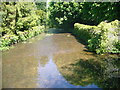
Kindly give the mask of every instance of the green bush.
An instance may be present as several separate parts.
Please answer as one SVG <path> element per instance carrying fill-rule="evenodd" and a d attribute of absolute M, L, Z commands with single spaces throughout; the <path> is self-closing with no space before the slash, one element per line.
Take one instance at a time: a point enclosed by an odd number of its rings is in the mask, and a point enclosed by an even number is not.
<path fill-rule="evenodd" d="M 1 38 L 0 43 L 0 50 L 4 50 L 9 49 L 9 46 L 18 42 L 19 39 L 18 36 L 14 35 L 5 35 Z"/>
<path fill-rule="evenodd" d="M 120 22 L 117 20 L 114 21 L 109 23 L 103 22 L 102 21 L 99 25 L 95 26 L 83 25 L 84 24 L 75 23 L 74 26 L 73 34 L 77 36 L 81 39 L 85 41 L 87 43 L 89 50 L 94 51 L 98 54 L 107 53 L 120 53 L 120 47 L 119 43 L 120 45 L 118 38 L 118 34 L 120 30 L 119 27 L 120 29 L 119 24 Z"/>
<path fill-rule="evenodd" d="M 7 34 L 2 37 L 1 36 L 0 45 L 0 50 L 4 50 L 9 49 L 9 45 L 10 46 L 21 41 L 24 41 L 37 35 L 43 32 L 44 32 L 45 28 L 44 26 L 35 26 L 37 27 L 32 27 L 32 29 L 31 30 L 27 30 L 23 32 L 24 31 L 21 31 L 17 32 L 17 35 L 14 34 L 10 35 L 8 34 L 7 36 Z"/>
<path fill-rule="evenodd" d="M 19 36 L 19 40 L 22 41 L 24 41 L 28 39 L 29 38 L 31 38 L 43 32 L 44 32 L 45 28 L 44 26 L 35 26 L 34 28 L 33 26 L 31 30 L 27 30 L 23 32 L 21 31 L 17 32 L 18 36 Z"/>
<path fill-rule="evenodd" d="M 40 16 L 38 17 L 39 19 L 38 23 L 41 25 L 45 25 L 46 23 L 46 12 L 45 12 L 42 10 L 36 10 L 36 15 Z"/>
<path fill-rule="evenodd" d="M 86 25 L 77 23 L 74 24 L 74 29 L 72 33 L 77 36 L 81 39 L 85 41 L 87 44 L 87 40 L 91 38 L 92 38 L 93 34 L 95 34 L 97 27 L 95 26 Z"/>

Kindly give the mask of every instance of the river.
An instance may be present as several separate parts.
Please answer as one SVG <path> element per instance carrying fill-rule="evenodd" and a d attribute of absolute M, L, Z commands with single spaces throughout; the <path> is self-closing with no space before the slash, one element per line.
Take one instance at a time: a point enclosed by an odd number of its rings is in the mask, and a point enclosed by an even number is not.
<path fill-rule="evenodd" d="M 75 37 L 69 33 L 57 33 L 55 34 L 51 34 L 45 35 L 41 40 L 41 35 L 35 37 L 23 43 L 21 42 L 15 45 L 14 46 L 14 47 L 9 50 L 2 53 L 2 87 L 5 88 L 110 88 L 108 87 L 120 88 L 119 83 L 119 79 L 120 71 L 119 73 L 120 66 L 119 55 L 96 55 L 93 53 L 88 51 L 85 45 L 77 41 Z"/>

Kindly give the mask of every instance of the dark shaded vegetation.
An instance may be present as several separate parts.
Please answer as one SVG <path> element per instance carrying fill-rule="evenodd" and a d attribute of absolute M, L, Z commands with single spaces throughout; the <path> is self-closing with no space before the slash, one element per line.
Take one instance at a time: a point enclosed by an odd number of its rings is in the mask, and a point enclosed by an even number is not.
<path fill-rule="evenodd" d="M 38 10 L 44 10 L 42 11 L 46 12 L 46 2 L 41 2 L 38 0 L 35 2 L 35 3 Z"/>
<path fill-rule="evenodd" d="M 98 25 L 100 22 L 105 21 L 109 22 L 117 19 L 120 20 L 120 16 L 119 18 L 120 13 L 119 11 L 120 3 L 114 2 L 51 2 L 50 5 L 49 12 L 50 10 L 49 20 L 50 18 L 49 22 L 50 26 L 58 27 L 63 28 L 72 28 L 74 27 L 74 23 L 88 24 L 91 25 Z"/>

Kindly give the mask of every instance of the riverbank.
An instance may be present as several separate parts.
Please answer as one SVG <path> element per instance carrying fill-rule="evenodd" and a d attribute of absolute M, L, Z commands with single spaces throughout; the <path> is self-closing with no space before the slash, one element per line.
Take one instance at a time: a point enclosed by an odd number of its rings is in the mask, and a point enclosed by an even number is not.
<path fill-rule="evenodd" d="M 0 45 L 0 50 L 5 51 L 3 50 L 7 50 L 12 47 L 12 45 L 16 44 L 16 43 L 25 41 L 40 34 L 44 32 L 45 31 L 45 27 L 43 26 L 37 26 L 35 27 L 34 27 L 30 30 L 25 31 L 23 32 L 21 31 L 17 32 L 17 36 L 16 34 L 7 34 L 2 37 L 1 36 Z"/>
<path fill-rule="evenodd" d="M 90 52 L 91 51 L 98 53 L 96 54 L 111 53 L 120 53 L 120 43 L 119 39 L 120 27 L 120 21 L 116 20 L 109 23 L 103 22 L 102 21 L 99 25 L 95 26 L 86 25 L 77 23 L 74 24 L 74 30 L 71 32 L 81 40 L 84 41 L 84 44 L 85 42 Z"/>

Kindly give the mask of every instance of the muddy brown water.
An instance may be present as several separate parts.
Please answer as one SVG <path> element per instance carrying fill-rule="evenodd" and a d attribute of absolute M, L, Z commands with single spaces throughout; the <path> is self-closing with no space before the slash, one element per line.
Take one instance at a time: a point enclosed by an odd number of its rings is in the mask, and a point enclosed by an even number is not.
<path fill-rule="evenodd" d="M 68 33 L 58 33 L 60 34 L 46 35 L 43 39 L 39 39 L 40 36 L 35 37 L 29 40 L 25 43 L 19 43 L 15 45 L 15 47 L 9 50 L 2 53 L 2 68 L 3 66 L 2 75 L 2 87 L 5 88 L 104 88 L 104 85 L 102 84 L 105 80 L 109 81 L 106 85 L 106 87 L 112 86 L 109 84 L 111 76 L 107 75 L 108 76 L 104 76 L 102 71 L 101 73 L 101 68 L 105 73 L 107 68 L 109 72 L 109 67 L 105 67 L 105 71 L 103 66 L 110 66 L 103 63 L 102 60 L 98 60 L 97 56 L 95 55 L 91 52 L 87 52 L 86 46 L 78 42 L 75 38 L 75 37 Z M 116 84 L 112 87 L 119 87 L 118 80 L 119 76 L 116 76 L 114 80 L 114 84 Z M 117 67 L 118 70 L 119 65 L 109 64 L 114 67 L 113 68 Z M 118 55 L 113 55 L 115 56 L 111 56 L 111 57 L 118 58 Z M 116 61 L 118 64 L 118 60 L 116 59 L 112 61 Z M 106 78 L 101 81 L 99 80 L 104 77 L 104 78 Z M 106 58 L 106 56 L 102 56 L 100 57 Z M 99 77 L 98 73 L 99 74 L 101 75 Z"/>

